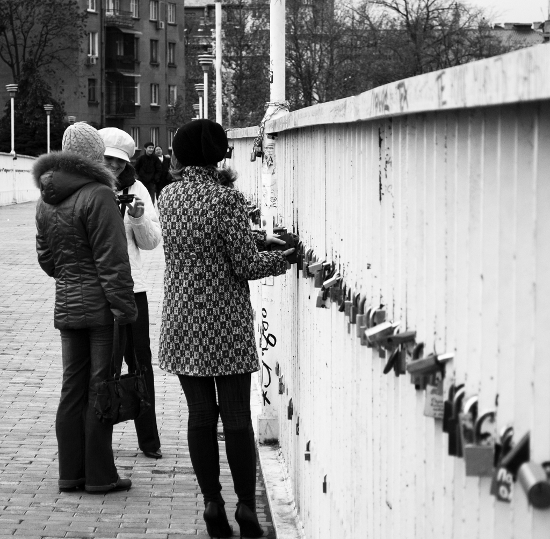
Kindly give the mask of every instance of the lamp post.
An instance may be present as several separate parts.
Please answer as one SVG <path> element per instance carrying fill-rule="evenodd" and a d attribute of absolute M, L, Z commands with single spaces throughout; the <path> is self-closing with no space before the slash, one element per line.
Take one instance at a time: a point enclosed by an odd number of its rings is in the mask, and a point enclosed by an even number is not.
<path fill-rule="evenodd" d="M 216 122 L 222 125 L 222 46 L 221 42 L 222 36 L 222 9 L 221 0 L 215 0 L 215 72 L 216 104 Z"/>
<path fill-rule="evenodd" d="M 11 103 L 11 151 L 10 153 L 15 160 L 16 156 L 15 151 L 14 144 L 15 146 L 14 124 L 15 120 L 14 107 L 15 94 L 17 93 L 18 89 L 18 84 L 7 84 L 6 89 L 10 95 Z"/>
<path fill-rule="evenodd" d="M 46 112 L 47 118 L 47 153 L 50 153 L 50 118 L 51 112 L 53 109 L 53 105 L 49 104 L 47 104 L 43 107 Z"/>
<path fill-rule="evenodd" d="M 198 61 L 201 66 L 203 70 L 204 78 L 204 97 L 203 101 L 204 107 L 204 111 L 203 118 L 208 119 L 208 72 L 214 60 L 213 55 L 206 53 L 198 56 Z"/>
<path fill-rule="evenodd" d="M 203 116 L 203 102 L 204 88 L 204 84 L 202 83 L 198 83 L 194 85 L 197 92 L 199 99 L 199 107 L 200 107 L 197 115 L 199 119 L 204 117 Z"/>
<path fill-rule="evenodd" d="M 192 119 L 200 119 L 200 115 L 201 105 L 200 103 L 198 104 L 193 104 L 193 109 L 195 113 L 196 117 Z"/>

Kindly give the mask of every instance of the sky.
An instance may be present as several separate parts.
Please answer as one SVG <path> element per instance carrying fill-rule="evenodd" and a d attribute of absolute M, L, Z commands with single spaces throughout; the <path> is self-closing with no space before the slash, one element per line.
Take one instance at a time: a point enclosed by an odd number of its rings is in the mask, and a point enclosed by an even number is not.
<path fill-rule="evenodd" d="M 531 23 L 537 21 L 542 21 L 548 19 L 548 12 L 549 0 L 464 0 L 465 3 L 486 9 L 488 13 L 492 13 L 497 16 L 489 18 L 491 22 L 525 22 Z"/>

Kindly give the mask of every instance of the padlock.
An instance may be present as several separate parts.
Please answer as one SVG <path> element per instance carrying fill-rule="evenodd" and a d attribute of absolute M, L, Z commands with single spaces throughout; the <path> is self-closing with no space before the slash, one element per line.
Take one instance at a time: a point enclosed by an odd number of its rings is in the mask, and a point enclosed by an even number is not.
<path fill-rule="evenodd" d="M 254 150 L 251 154 L 250 161 L 253 162 L 256 160 L 256 154 Z"/>
<path fill-rule="evenodd" d="M 278 376 L 279 376 L 280 371 L 280 367 L 278 362 L 276 362 L 275 371 L 275 375 Z"/>
<path fill-rule="evenodd" d="M 410 363 L 407 367 L 407 372 L 414 375 L 419 376 L 425 376 L 430 375 L 436 372 L 441 370 L 443 364 L 438 361 L 438 356 L 434 354 L 430 354 L 430 355 L 424 358 L 418 359 Z"/>
<path fill-rule="evenodd" d="M 495 438 L 495 411 L 488 411 L 478 415 L 473 426 L 473 440 L 470 444 L 465 441 L 463 448 L 465 463 L 466 476 L 489 477 L 493 476 L 495 448 L 494 450 Z M 466 420 L 469 428 L 469 417 Z"/>
<path fill-rule="evenodd" d="M 341 279 L 341 277 L 339 273 L 334 273 L 334 275 L 328 277 L 322 284 L 323 288 L 328 289 L 334 287 L 338 284 Z"/>
<path fill-rule="evenodd" d="M 397 346 L 414 342 L 416 337 L 416 331 L 412 330 L 404 331 L 405 332 L 396 333 L 392 335 L 387 338 L 387 342 L 389 346 Z"/>
<path fill-rule="evenodd" d="M 395 348 L 390 355 L 388 360 L 383 370 L 383 374 L 387 374 L 394 368 L 395 360 L 396 362 L 400 353 L 400 349 L 399 348 Z"/>
<path fill-rule="evenodd" d="M 383 340 L 388 336 L 394 334 L 396 329 L 400 326 L 400 321 L 392 323 L 390 322 L 384 322 L 365 330 L 365 335 L 368 342 L 372 345 L 376 344 Z"/>
<path fill-rule="evenodd" d="M 369 307 L 366 311 L 363 318 L 364 324 L 360 326 L 360 342 L 361 346 L 366 346 L 370 348 L 372 347 L 368 340 L 366 336 L 366 330 L 370 327 L 369 322 L 373 308 Z"/>
<path fill-rule="evenodd" d="M 444 380 L 442 372 L 437 372 L 433 377 L 429 384 L 426 386 L 424 412 L 424 416 L 433 418 L 435 420 L 443 419 L 444 411 L 444 391 L 443 386 Z"/>
<path fill-rule="evenodd" d="M 465 388 L 461 387 L 455 391 L 452 403 L 451 415 L 448 422 L 448 452 L 449 456 L 462 457 L 462 453 L 461 436 L 459 430 L 459 418 L 460 410 L 465 393 Z"/>
<path fill-rule="evenodd" d="M 406 374 L 407 356 L 407 347 L 403 345 L 399 347 L 399 353 L 394 363 L 394 373 L 397 378 L 401 375 Z"/>
<path fill-rule="evenodd" d="M 530 461 L 530 436 L 528 431 L 520 440 L 517 444 L 513 445 L 511 449 L 507 455 L 502 458 L 501 465 L 504 467 L 516 478 L 520 466 L 524 463 Z"/>
<path fill-rule="evenodd" d="M 322 264 L 321 270 L 319 270 L 316 274 L 315 272 L 314 281 L 314 287 L 316 288 L 320 288 L 324 285 L 323 284 L 327 277 L 327 275 L 331 268 L 331 264 L 330 262 L 326 262 Z"/>
<path fill-rule="evenodd" d="M 324 261 L 317 261 L 309 264 L 308 269 L 308 271 L 310 275 L 314 275 L 318 272 L 323 268 Z"/>
<path fill-rule="evenodd" d="M 325 302 L 324 292 L 326 292 L 322 289 L 318 291 L 318 292 L 316 300 L 316 308 L 324 308 L 326 307 Z"/>
<path fill-rule="evenodd" d="M 311 459 L 310 441 L 309 440 L 306 444 L 305 455 L 304 454 L 305 458 L 306 461 L 310 461 Z"/>
<path fill-rule="evenodd" d="M 330 298 L 331 300 L 339 305 L 342 301 L 343 295 L 342 282 L 341 278 L 340 278 L 337 284 L 329 288 L 330 294 Z"/>
<path fill-rule="evenodd" d="M 361 338 L 362 333 L 366 328 L 366 315 L 365 313 L 366 297 L 367 296 L 363 295 L 358 302 L 357 314 L 356 319 L 356 337 Z"/>
<path fill-rule="evenodd" d="M 299 427 L 300 425 L 299 416 L 297 416 L 296 425 L 296 435 L 299 435 Z"/>
<path fill-rule="evenodd" d="M 352 301 L 352 305 L 350 306 L 349 323 L 353 325 L 355 325 L 358 311 L 359 300 L 360 298 L 360 294 L 356 294 L 353 298 Z"/>
<path fill-rule="evenodd" d="M 323 485 L 323 493 L 326 493 L 327 491 L 327 475 L 324 476 Z"/>
<path fill-rule="evenodd" d="M 518 470 L 518 481 L 522 487 L 526 494 L 529 502 L 534 508 L 543 509 L 550 507 L 550 481 L 546 471 L 540 464 L 530 461 L 522 464 Z"/>
<path fill-rule="evenodd" d="M 353 303 L 353 299 L 349 298 L 345 300 L 344 305 L 344 316 L 349 317 L 350 315 L 351 307 Z"/>
<path fill-rule="evenodd" d="M 298 244 L 297 249 L 297 260 L 296 264 L 297 276 L 299 277 L 302 271 L 303 271 L 304 255 L 304 246 L 301 240 Z"/>
<path fill-rule="evenodd" d="M 454 396 L 456 392 L 464 386 L 463 384 L 456 386 L 453 384 L 451 384 L 448 390 L 448 394 L 447 399 L 444 403 L 444 414 L 443 418 L 442 427 L 443 432 L 449 433 L 449 422 L 452 416 L 453 402 Z"/>
<path fill-rule="evenodd" d="M 374 324 L 372 325 L 378 325 L 386 321 L 386 311 L 381 308 L 374 310 L 373 316 L 373 320 Z"/>
<path fill-rule="evenodd" d="M 351 290 L 348 290 L 346 286 L 344 284 L 343 290 L 342 299 L 339 305 L 339 309 L 338 310 L 339 312 L 343 312 L 345 315 L 346 303 L 348 301 L 350 301 L 351 294 Z"/>
<path fill-rule="evenodd" d="M 284 384 L 283 377 L 282 375 L 279 379 L 279 394 L 284 394 L 285 387 Z"/>
<path fill-rule="evenodd" d="M 288 420 L 292 420 L 293 414 L 293 404 L 292 397 L 289 402 L 287 412 L 288 410 Z"/>

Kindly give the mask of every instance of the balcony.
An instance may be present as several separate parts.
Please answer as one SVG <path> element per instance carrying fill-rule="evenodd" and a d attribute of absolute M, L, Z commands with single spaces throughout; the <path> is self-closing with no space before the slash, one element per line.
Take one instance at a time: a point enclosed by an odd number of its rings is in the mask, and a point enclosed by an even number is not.
<path fill-rule="evenodd" d="M 137 61 L 134 55 L 111 55 L 107 54 L 105 61 L 105 67 L 106 71 L 134 72 L 136 68 Z"/>
<path fill-rule="evenodd" d="M 108 27 L 134 28 L 134 22 L 131 11 L 124 11 L 114 8 L 116 9 L 105 9 L 105 25 Z"/>
<path fill-rule="evenodd" d="M 133 82 L 125 82 L 120 80 L 106 79 L 106 92 L 105 113 L 107 118 L 135 118 L 135 86 Z"/>

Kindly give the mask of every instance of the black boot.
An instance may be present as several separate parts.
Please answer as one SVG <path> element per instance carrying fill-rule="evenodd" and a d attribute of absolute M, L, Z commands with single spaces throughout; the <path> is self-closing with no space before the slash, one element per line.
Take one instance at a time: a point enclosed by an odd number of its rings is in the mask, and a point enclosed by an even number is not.
<path fill-rule="evenodd" d="M 207 502 L 203 517 L 204 518 L 209 536 L 214 538 L 228 538 L 232 536 L 233 531 L 229 524 L 225 510 L 224 505 L 211 501 Z"/>
<path fill-rule="evenodd" d="M 257 515 L 248 506 L 243 503 L 238 503 L 235 515 L 235 519 L 239 525 L 240 529 L 240 535 L 241 539 L 244 537 L 249 538 L 258 538 L 263 536 L 263 530 L 258 521 Z"/>

